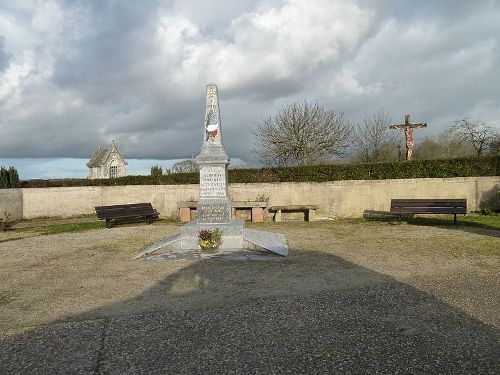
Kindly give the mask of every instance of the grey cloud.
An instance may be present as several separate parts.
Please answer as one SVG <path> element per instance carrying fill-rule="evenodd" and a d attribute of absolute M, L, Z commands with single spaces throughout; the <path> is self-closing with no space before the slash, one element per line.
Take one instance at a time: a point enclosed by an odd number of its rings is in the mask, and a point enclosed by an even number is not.
<path fill-rule="evenodd" d="M 75 4 L 86 7 L 88 12 L 84 33 L 68 38 L 62 37 L 45 46 L 54 63 L 49 75 L 22 78 L 18 91 L 19 103 L 0 104 L 0 156 L 37 157 L 89 157 L 97 144 L 108 144 L 114 138 L 126 158 L 185 158 L 197 153 L 201 144 L 205 85 L 212 80 L 219 85 L 224 143 L 231 157 L 252 160 L 253 130 L 256 122 L 275 113 L 284 103 L 305 99 L 318 102 L 327 108 L 342 111 L 353 120 L 384 107 L 395 121 L 402 121 L 403 115 L 410 113 L 415 121 L 428 121 L 429 128 L 416 134 L 417 138 L 444 130 L 448 120 L 472 113 L 487 120 L 495 115 L 494 108 L 500 108 L 500 99 L 496 83 L 500 76 L 500 46 L 497 33 L 500 11 L 496 2 L 444 1 L 359 1 L 363 13 L 364 29 L 355 30 L 358 36 L 338 47 L 338 41 L 328 34 L 313 35 L 306 43 L 308 53 L 304 53 L 292 39 L 301 37 L 300 24 L 292 25 L 291 34 L 282 34 L 280 39 L 266 40 L 252 24 L 259 21 L 258 14 L 277 17 L 279 12 L 265 13 L 270 4 L 278 8 L 286 2 L 210 2 L 185 1 L 105 2 L 101 1 L 75 2 L 69 0 L 63 3 L 68 10 Z M 157 37 L 160 23 L 176 21 L 190 23 L 180 32 L 177 47 Z M 334 52 L 316 63 L 312 63 L 330 44 Z M 0 73 L 5 63 L 5 47 L 0 38 Z M 273 55 L 283 64 L 269 64 L 268 57 Z M 331 14 L 332 20 L 346 15 Z M 8 62 L 20 60 L 20 56 L 14 56 Z M 273 30 L 268 37 L 277 38 Z"/>
<path fill-rule="evenodd" d="M 4 37 L 0 35 L 0 72 L 4 70 L 8 67 L 10 58 L 10 54 L 6 51 L 5 46 L 5 37 Z"/>

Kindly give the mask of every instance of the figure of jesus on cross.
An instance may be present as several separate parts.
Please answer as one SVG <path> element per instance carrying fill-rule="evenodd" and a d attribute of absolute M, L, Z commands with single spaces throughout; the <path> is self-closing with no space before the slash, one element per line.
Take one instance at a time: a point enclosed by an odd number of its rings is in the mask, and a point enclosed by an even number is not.
<path fill-rule="evenodd" d="M 413 124 L 410 123 L 410 115 L 405 115 L 405 124 L 392 125 L 388 128 L 395 129 L 404 130 L 406 142 L 406 160 L 411 160 L 412 156 L 413 149 L 414 143 L 413 133 L 413 129 L 415 129 L 427 127 L 427 123 L 423 123 Z"/>

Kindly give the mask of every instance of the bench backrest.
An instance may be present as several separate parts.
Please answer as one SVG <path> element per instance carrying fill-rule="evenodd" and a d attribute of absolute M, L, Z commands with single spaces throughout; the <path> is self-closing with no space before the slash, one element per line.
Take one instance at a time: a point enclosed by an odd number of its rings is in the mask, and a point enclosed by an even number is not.
<path fill-rule="evenodd" d="M 390 212 L 405 213 L 448 213 L 452 214 L 456 213 L 465 214 L 467 213 L 467 199 L 392 199 Z"/>
<path fill-rule="evenodd" d="M 135 215 L 140 216 L 147 215 L 151 215 L 155 214 L 155 211 L 150 203 L 136 203 L 132 204 L 115 205 L 105 206 L 95 206 L 96 213 L 98 218 L 102 219 Z"/>

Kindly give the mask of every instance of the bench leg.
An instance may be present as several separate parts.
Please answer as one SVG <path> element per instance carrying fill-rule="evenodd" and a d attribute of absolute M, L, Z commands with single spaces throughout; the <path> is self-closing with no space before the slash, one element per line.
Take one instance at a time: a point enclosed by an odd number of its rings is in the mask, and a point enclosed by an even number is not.
<path fill-rule="evenodd" d="M 281 222 L 282 216 L 281 210 L 277 210 L 274 216 L 274 221 L 277 222 Z"/>
<path fill-rule="evenodd" d="M 261 207 L 253 207 L 251 210 L 251 221 L 254 222 L 263 222 L 264 216 L 264 209 Z"/>
<path fill-rule="evenodd" d="M 315 210 L 310 209 L 306 211 L 305 212 L 305 221 L 315 221 Z"/>
<path fill-rule="evenodd" d="M 106 219 L 106 225 L 105 225 L 107 229 L 111 228 L 111 221 L 108 219 Z"/>
<path fill-rule="evenodd" d="M 454 225 L 457 225 L 457 216 L 456 215 L 458 214 L 454 214 Z"/>
<path fill-rule="evenodd" d="M 179 209 L 180 221 L 183 222 L 187 222 L 191 221 L 191 209 L 188 207 L 180 207 Z"/>

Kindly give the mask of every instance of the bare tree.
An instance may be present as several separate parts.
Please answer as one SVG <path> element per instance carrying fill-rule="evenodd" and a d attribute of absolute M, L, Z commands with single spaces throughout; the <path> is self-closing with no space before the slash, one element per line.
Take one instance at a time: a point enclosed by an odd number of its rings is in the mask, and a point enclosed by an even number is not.
<path fill-rule="evenodd" d="M 450 130 L 457 142 L 470 144 L 475 149 L 477 156 L 481 156 L 483 152 L 489 149 L 494 142 L 497 135 L 495 130 L 480 120 L 472 120 L 466 117 L 460 120 L 455 120 L 450 127 Z"/>
<path fill-rule="evenodd" d="M 432 137 L 427 137 L 419 143 L 415 150 L 414 155 L 415 159 L 425 160 L 426 159 L 430 159 L 453 158 L 474 155 L 476 152 L 470 144 L 457 142 L 455 138 L 448 133 L 444 132 L 440 134 Z"/>
<path fill-rule="evenodd" d="M 390 119 L 388 115 L 383 109 L 378 112 L 370 116 L 366 115 L 361 123 L 357 125 L 353 142 L 354 150 L 354 159 L 360 162 L 381 162 L 393 160 L 397 160 L 397 146 L 400 145 L 399 136 L 400 135 L 389 129 Z"/>
<path fill-rule="evenodd" d="M 499 155 L 500 153 L 500 132 L 496 132 L 492 139 L 491 144 L 490 142 L 489 153 L 492 155 Z"/>
<path fill-rule="evenodd" d="M 167 174 L 180 173 L 189 173 L 198 171 L 198 169 L 197 165 L 193 160 L 187 159 L 188 160 L 183 160 L 175 163 L 172 167 L 171 169 L 167 169 L 166 172 Z"/>
<path fill-rule="evenodd" d="M 257 125 L 254 134 L 256 141 L 255 152 L 261 161 L 266 165 L 288 166 L 313 164 L 334 156 L 344 156 L 351 136 L 351 127 L 349 122 L 344 118 L 343 114 L 325 110 L 316 103 L 310 104 L 306 101 L 284 105 L 274 117 L 269 117 Z"/>

